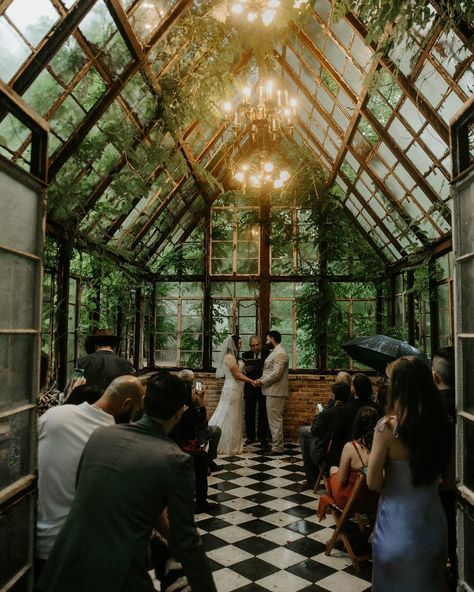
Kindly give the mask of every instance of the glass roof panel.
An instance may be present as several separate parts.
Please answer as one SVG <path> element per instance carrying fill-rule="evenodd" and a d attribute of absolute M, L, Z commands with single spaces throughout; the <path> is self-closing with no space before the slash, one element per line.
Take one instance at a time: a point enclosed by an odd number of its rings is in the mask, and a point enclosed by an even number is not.
<path fill-rule="evenodd" d="M 0 19 L 0 37 L 2 45 L 0 56 L 0 77 L 4 82 L 8 82 L 13 76 L 24 61 L 27 59 L 31 52 L 31 50 L 19 34 L 14 30 L 3 16 Z"/>
<path fill-rule="evenodd" d="M 27 42 L 34 47 L 41 41 L 59 19 L 59 14 L 49 0 L 19 0 L 13 0 L 6 10 L 5 14 L 19 32 L 23 35 Z"/>

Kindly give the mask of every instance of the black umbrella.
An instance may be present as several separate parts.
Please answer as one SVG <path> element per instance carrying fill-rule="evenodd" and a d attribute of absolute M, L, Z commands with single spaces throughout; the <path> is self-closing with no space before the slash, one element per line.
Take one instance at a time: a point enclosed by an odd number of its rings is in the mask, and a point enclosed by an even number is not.
<path fill-rule="evenodd" d="M 415 356 L 423 360 L 429 367 L 430 363 L 425 354 L 405 341 L 382 335 L 372 335 L 374 336 L 354 338 L 341 346 L 348 353 L 351 358 L 380 372 L 384 373 L 387 364 L 402 356 Z"/>

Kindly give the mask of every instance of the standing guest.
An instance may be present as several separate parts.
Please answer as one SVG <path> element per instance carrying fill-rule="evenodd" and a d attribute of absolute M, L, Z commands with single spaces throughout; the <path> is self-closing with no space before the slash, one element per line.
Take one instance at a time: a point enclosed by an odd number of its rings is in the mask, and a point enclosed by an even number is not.
<path fill-rule="evenodd" d="M 255 384 L 262 387 L 262 392 L 266 399 L 266 406 L 269 425 L 272 437 L 272 451 L 267 454 L 272 455 L 282 455 L 284 450 L 283 421 L 283 412 L 289 389 L 288 382 L 288 373 L 289 359 L 287 354 L 281 343 L 282 338 L 280 332 L 271 329 L 266 336 L 266 343 L 272 351 L 268 356 L 264 362 L 262 377 L 256 380 Z"/>
<path fill-rule="evenodd" d="M 245 431 L 247 439 L 245 443 L 247 445 L 253 444 L 257 436 L 263 451 L 269 450 L 269 446 L 267 442 L 268 426 L 268 421 L 266 407 L 266 401 L 261 388 L 245 384 L 244 389 L 245 411 Z M 243 353 L 242 357 L 245 363 L 245 374 L 251 379 L 256 380 L 262 376 L 263 364 L 268 352 L 262 350 L 262 341 L 258 335 L 252 335 L 249 340 L 250 350 Z M 258 417 L 256 428 L 256 412 Z"/>
<path fill-rule="evenodd" d="M 367 483 L 370 488 L 382 492 L 379 505 L 373 541 L 373 592 L 445 592 L 445 570 L 447 555 L 447 525 L 438 490 L 439 479 L 448 462 L 451 451 L 451 428 L 439 393 L 434 384 L 430 370 L 423 361 L 410 356 L 400 358 L 388 366 L 387 373 L 391 381 L 387 410 L 387 414 L 377 425 L 369 461 Z"/>
<path fill-rule="evenodd" d="M 57 538 L 49 559 L 38 582 L 38 589 L 47 592 L 121 592 L 125 591 L 152 592 L 154 587 L 147 570 L 147 551 L 152 531 L 166 506 L 169 514 L 169 542 L 177 560 L 181 562 L 191 588 L 196 592 L 216 592 L 211 572 L 194 521 L 194 476 L 191 459 L 167 435 L 178 422 L 185 409 L 185 391 L 183 383 L 176 377 L 169 374 L 160 374 L 149 381 L 144 400 L 144 417 L 136 423 L 99 429 L 94 432 L 85 447 L 78 476 L 76 495 L 67 519 Z"/>
<path fill-rule="evenodd" d="M 69 512 L 75 493 L 77 467 L 85 445 L 93 431 L 99 427 L 113 425 L 117 422 L 131 421 L 136 411 L 141 410 L 144 391 L 143 387 L 135 377 L 125 376 L 114 380 L 96 403 L 92 405 L 87 402 L 77 405 L 63 405 L 52 408 L 42 415 L 39 420 L 38 459 L 38 484 L 37 555 L 36 568 L 40 571 L 52 548 L 55 540 Z"/>
<path fill-rule="evenodd" d="M 458 575 L 457 555 L 456 550 L 457 546 L 456 525 L 456 492 L 455 469 L 455 448 L 453 441 L 451 457 L 446 470 L 442 477 L 442 481 L 440 485 L 440 496 L 446 515 L 448 527 L 448 531 L 449 585 L 450 590 L 456 590 Z M 456 423 L 455 384 L 454 347 L 445 347 L 435 353 L 432 364 L 432 373 L 435 384 L 440 394 L 446 411 L 453 427 Z M 454 439 L 454 428 L 452 431 Z"/>
<path fill-rule="evenodd" d="M 88 337 L 86 349 L 89 350 L 94 347 L 96 351 L 79 359 L 77 363 L 77 367 L 84 370 L 84 376 L 88 385 L 95 387 L 102 393 L 113 380 L 119 376 L 133 374 L 134 370 L 131 362 L 115 354 L 114 349 L 120 344 L 120 337 L 114 335 L 110 329 L 97 329 L 93 336 Z"/>
<path fill-rule="evenodd" d="M 245 382 L 254 385 L 254 381 L 243 373 L 244 363 L 239 357 L 242 341 L 238 335 L 231 335 L 223 342 L 216 368 L 216 377 L 225 378 L 218 405 L 209 421 L 209 425 L 221 427 L 221 436 L 218 446 L 218 454 L 238 454 L 242 451 L 243 431 L 243 388 Z"/>

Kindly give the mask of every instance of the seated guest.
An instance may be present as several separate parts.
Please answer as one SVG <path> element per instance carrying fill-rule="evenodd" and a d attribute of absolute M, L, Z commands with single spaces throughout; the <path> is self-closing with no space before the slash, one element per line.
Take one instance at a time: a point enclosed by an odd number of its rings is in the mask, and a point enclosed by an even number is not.
<path fill-rule="evenodd" d="M 330 476 L 327 482 L 328 493 L 320 498 L 318 509 L 318 515 L 321 520 L 324 516 L 327 505 L 333 501 L 341 508 L 345 506 L 349 498 L 360 471 L 367 468 L 374 434 L 374 430 L 379 418 L 377 410 L 372 407 L 364 406 L 358 412 L 354 424 L 353 440 L 345 444 L 341 456 L 339 467 L 333 465 L 330 469 Z M 358 505 L 366 510 L 376 510 L 379 495 L 371 491 L 365 486 L 364 490 L 359 492 Z"/>
<path fill-rule="evenodd" d="M 41 569 L 68 514 L 75 494 L 77 470 L 84 447 L 93 431 L 99 427 L 113 425 L 117 423 L 130 421 L 142 406 L 144 389 L 135 377 L 125 376 L 114 379 L 102 396 L 94 405 L 84 402 L 78 405 L 64 405 L 53 407 L 41 416 L 39 420 L 38 459 L 38 500 L 36 560 L 37 572 Z"/>
<path fill-rule="evenodd" d="M 341 451 L 345 444 L 351 440 L 353 436 L 354 424 L 357 413 L 363 406 L 369 406 L 375 409 L 380 419 L 382 414 L 380 406 L 373 399 L 373 388 L 371 380 L 364 374 L 360 373 L 354 375 L 352 382 L 352 392 L 354 396 L 341 411 L 337 418 L 333 432 L 333 447 Z M 334 459 L 336 464 L 338 464 L 338 459 Z"/>
<path fill-rule="evenodd" d="M 206 408 L 204 402 L 205 398 L 206 388 L 204 384 L 200 383 L 200 388 L 197 390 L 198 382 L 193 387 L 194 375 L 194 371 L 187 369 L 183 369 L 178 374 L 178 378 L 185 382 L 188 393 L 188 399 L 195 408 L 195 412 L 194 416 L 196 420 L 194 424 L 195 432 L 191 437 L 197 439 L 201 447 L 208 445 L 208 465 L 211 472 L 222 470 L 222 467 L 214 463 L 217 456 L 217 450 L 222 431 L 219 426 L 208 424 Z"/>
<path fill-rule="evenodd" d="M 181 449 L 192 457 L 195 474 L 195 490 L 196 500 L 195 513 L 201 513 L 208 512 L 218 505 L 207 500 L 208 482 L 208 472 L 209 460 L 208 453 L 201 447 L 196 435 L 196 426 L 201 423 L 206 411 L 200 405 L 196 405 L 194 400 L 195 398 L 192 387 L 192 382 L 181 380 L 183 386 L 185 391 L 185 404 L 187 407 L 176 426 L 170 431 L 169 436 Z"/>
<path fill-rule="evenodd" d="M 86 384 L 81 384 L 69 392 L 71 393 L 65 399 L 63 404 L 68 404 L 79 405 L 86 402 L 92 405 L 97 402 L 101 395 L 101 392 L 96 388 L 90 385 Z"/>
<path fill-rule="evenodd" d="M 185 409 L 185 389 L 177 377 L 162 373 L 149 381 L 144 400 L 144 416 L 138 423 L 96 429 L 85 446 L 79 471 L 75 498 L 65 523 L 59 534 L 37 585 L 38 590 L 46 592 L 119 592 L 125 591 L 148 592 L 155 589 L 147 570 L 147 553 L 152 530 L 167 506 L 169 518 L 169 539 L 175 557 L 182 565 L 192 590 L 199 591 L 216 592 L 210 568 L 194 522 L 194 476 L 191 461 L 167 435 L 179 421 Z"/>
<path fill-rule="evenodd" d="M 315 483 L 320 464 L 324 461 L 337 417 L 342 407 L 346 405 L 350 398 L 351 394 L 350 386 L 344 381 L 333 383 L 332 390 L 335 399 L 329 403 L 325 409 L 317 414 L 314 419 L 311 427 L 303 426 L 299 431 L 299 440 L 302 452 L 304 470 L 306 479 L 302 484 L 302 488 L 312 488 Z M 331 448 L 329 459 L 336 458 L 333 464 L 337 464 L 342 450 L 342 446 L 338 450 L 333 453 Z"/>

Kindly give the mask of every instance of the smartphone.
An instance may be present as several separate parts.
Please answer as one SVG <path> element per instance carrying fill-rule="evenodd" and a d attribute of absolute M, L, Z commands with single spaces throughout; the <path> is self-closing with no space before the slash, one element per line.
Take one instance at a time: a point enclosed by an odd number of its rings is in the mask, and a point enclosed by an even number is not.
<path fill-rule="evenodd" d="M 196 381 L 195 384 L 195 391 L 196 393 L 200 393 L 202 390 L 202 382 L 200 381 Z"/>
<path fill-rule="evenodd" d="M 74 372 L 72 376 L 71 380 L 76 380 L 80 378 L 84 377 L 85 371 L 84 369 L 80 368 L 75 368 Z"/>
<path fill-rule="evenodd" d="M 317 403 L 318 412 L 321 413 L 323 411 L 323 407 L 321 403 Z"/>

